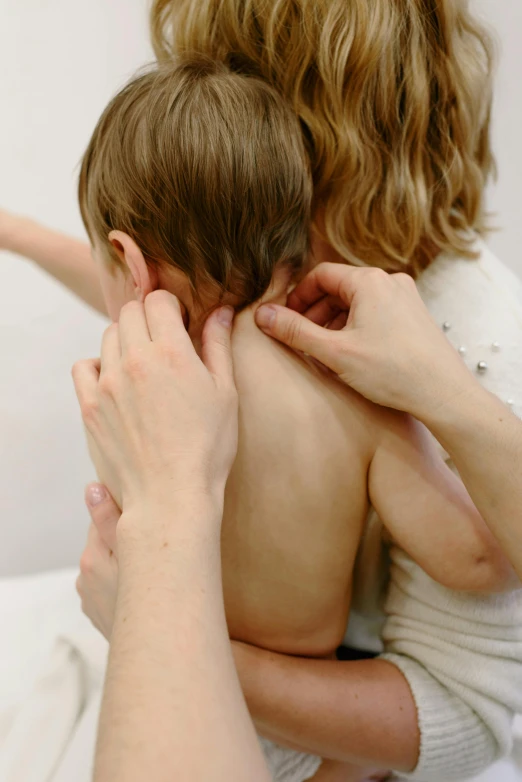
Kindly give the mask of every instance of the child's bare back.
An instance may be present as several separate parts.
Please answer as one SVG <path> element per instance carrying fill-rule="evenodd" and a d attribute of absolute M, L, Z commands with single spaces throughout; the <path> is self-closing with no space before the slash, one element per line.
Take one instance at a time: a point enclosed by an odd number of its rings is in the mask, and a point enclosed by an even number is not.
<path fill-rule="evenodd" d="M 372 404 L 339 384 L 336 380 L 258 332 L 250 309 L 238 317 L 234 334 L 234 356 L 240 400 L 240 443 L 238 456 L 227 487 L 222 539 L 225 600 L 231 637 L 279 652 L 310 656 L 327 656 L 337 649 L 345 633 L 351 600 L 353 566 L 371 502 L 377 508 L 391 538 L 401 544 L 434 578 L 455 589 L 486 591 L 503 587 L 503 561 L 459 480 L 448 470 L 429 435 L 411 418 Z"/>
<path fill-rule="evenodd" d="M 447 469 L 428 434 L 409 417 L 374 405 L 341 385 L 334 378 L 265 336 L 255 325 L 252 307 L 237 316 L 233 339 L 234 361 L 240 401 L 240 439 L 238 455 L 227 486 L 222 537 L 223 583 L 230 637 L 277 652 L 316 657 L 328 657 L 339 645 L 345 632 L 350 608 L 353 568 L 370 503 L 377 509 L 389 534 L 435 579 L 454 589 L 481 591 L 504 589 L 509 576 L 503 559 L 459 480 Z M 120 503 L 119 489 L 91 449 L 101 479 Z M 284 301 L 284 290 L 275 300 Z"/>

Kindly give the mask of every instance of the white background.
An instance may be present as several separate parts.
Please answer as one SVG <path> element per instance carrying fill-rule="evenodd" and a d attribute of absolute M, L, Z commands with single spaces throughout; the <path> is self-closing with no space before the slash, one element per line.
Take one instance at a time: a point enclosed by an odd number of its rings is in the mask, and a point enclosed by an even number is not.
<path fill-rule="evenodd" d="M 89 521 L 83 503 L 83 486 L 94 475 L 87 457 L 69 371 L 75 359 L 97 355 L 104 321 L 26 262 L 3 253 L 0 262 L 0 576 L 74 564 L 79 557 Z M 29 214 L 62 230 L 83 235 L 75 194 L 77 164 L 97 118 L 109 97 L 138 66 L 152 57 L 147 42 L 145 0 L 0 0 L 0 205 Z M 481 10 L 493 21 L 503 50 L 495 116 L 495 142 L 501 178 L 489 197 L 503 231 L 492 237 L 491 244 L 505 261 L 522 274 L 522 222 L 519 203 L 522 192 L 522 46 L 522 4 L 511 0 L 477 0 Z"/>

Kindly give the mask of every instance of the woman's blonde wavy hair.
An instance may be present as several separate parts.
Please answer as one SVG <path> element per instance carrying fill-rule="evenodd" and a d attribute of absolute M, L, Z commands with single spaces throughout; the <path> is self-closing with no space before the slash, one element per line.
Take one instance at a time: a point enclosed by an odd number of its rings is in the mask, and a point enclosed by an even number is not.
<path fill-rule="evenodd" d="M 490 33 L 471 15 L 467 0 L 154 0 L 151 12 L 153 46 L 160 61 L 177 53 L 196 51 L 226 63 L 234 69 L 264 78 L 289 100 L 300 120 L 312 166 L 314 185 L 314 214 L 325 238 L 348 263 L 376 265 L 388 271 L 406 271 L 415 276 L 442 251 L 473 258 L 474 234 L 485 232 L 484 189 L 494 166 L 489 136 L 492 95 L 493 47 Z"/>

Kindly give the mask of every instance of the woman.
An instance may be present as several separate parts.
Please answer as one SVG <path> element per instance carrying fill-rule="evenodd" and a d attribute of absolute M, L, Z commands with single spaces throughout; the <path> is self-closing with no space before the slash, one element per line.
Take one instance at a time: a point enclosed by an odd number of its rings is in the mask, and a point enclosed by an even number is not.
<path fill-rule="evenodd" d="M 476 332 L 465 332 L 470 310 L 475 309 L 474 329 L 487 327 L 478 281 L 504 273 L 469 233 L 482 224 L 482 192 L 491 164 L 488 140 L 490 77 L 487 38 L 463 9 L 447 2 L 419 7 L 404 2 L 372 4 L 371 14 L 362 3 L 279 3 L 275 14 L 266 3 L 201 3 L 156 3 L 153 12 L 159 54 L 170 55 L 161 33 L 165 25 L 174 48 L 196 48 L 269 80 L 291 100 L 301 119 L 312 162 L 316 192 L 316 226 L 315 255 L 324 261 L 337 249 L 336 259 L 377 262 L 388 270 L 420 271 L 445 250 L 462 258 L 437 260 L 423 277 L 432 310 L 445 322 L 466 293 L 468 309 L 451 315 L 450 338 L 466 334 L 458 346 L 476 351 Z M 236 657 L 251 710 L 267 733 L 278 739 L 334 758 L 358 740 L 356 723 L 371 732 L 382 691 L 372 691 L 371 682 L 366 683 L 367 722 L 354 720 L 353 689 L 360 684 L 362 666 L 310 665 L 305 661 L 267 657 L 262 651 L 237 647 Z M 422 757 L 417 771 L 441 775 L 470 773 L 476 766 L 457 767 L 452 752 L 443 760 L 429 741 L 447 721 L 445 710 L 426 712 L 423 698 L 417 699 L 423 732 Z M 12 225 L 6 229 L 11 249 L 30 252 L 49 268 L 52 252 L 57 251 L 52 266 L 63 279 L 70 265 L 61 262 L 69 251 L 58 237 L 47 239 L 37 228 L 22 232 Z M 402 669 L 417 695 L 438 684 L 426 681 L 423 666 L 407 663 L 401 653 L 387 657 Z M 498 736 L 475 725 L 483 758 L 493 759 L 499 750 Z M 396 668 L 392 665 L 388 693 L 393 702 L 394 687 Z M 462 259 L 478 252 L 482 258 L 475 264 Z M 506 351 L 493 357 L 499 363 L 510 359 Z M 371 642 L 359 639 L 359 645 L 375 646 L 375 633 Z M 463 736 L 455 732 L 455 753 Z M 483 377 L 493 385 L 495 372 Z M 300 686 L 291 685 L 292 677 L 299 676 Z M 387 638 L 398 652 L 398 639 Z M 487 335 L 490 344 L 503 340 Z M 493 317 L 488 328 L 499 325 Z M 476 366 L 489 356 L 476 358 Z M 312 702 L 322 709 L 309 709 Z"/>

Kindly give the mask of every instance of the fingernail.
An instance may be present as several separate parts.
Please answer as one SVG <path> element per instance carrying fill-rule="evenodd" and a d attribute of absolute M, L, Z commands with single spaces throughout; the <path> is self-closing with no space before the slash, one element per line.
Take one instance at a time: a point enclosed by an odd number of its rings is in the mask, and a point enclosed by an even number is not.
<path fill-rule="evenodd" d="M 218 319 L 222 325 L 228 328 L 231 326 L 233 320 L 234 314 L 234 309 L 230 306 L 225 306 L 220 309 L 218 315 Z"/>
<path fill-rule="evenodd" d="M 257 309 L 256 316 L 256 321 L 259 327 L 263 329 L 269 329 L 273 326 L 276 316 L 276 310 L 273 306 L 269 305 L 264 305 Z"/>
<path fill-rule="evenodd" d="M 105 500 L 108 495 L 104 485 L 94 483 L 87 486 L 85 495 L 87 504 L 91 507 L 95 507 Z"/>

